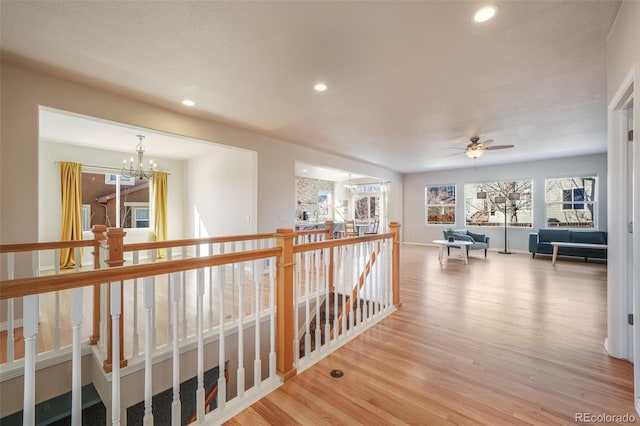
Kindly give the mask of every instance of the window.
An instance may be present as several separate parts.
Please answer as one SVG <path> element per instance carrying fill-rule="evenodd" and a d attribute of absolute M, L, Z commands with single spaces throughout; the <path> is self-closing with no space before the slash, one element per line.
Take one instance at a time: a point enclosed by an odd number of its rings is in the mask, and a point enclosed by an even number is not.
<path fill-rule="evenodd" d="M 355 193 L 355 221 L 363 223 L 369 223 L 374 221 L 379 218 L 380 211 L 380 200 L 381 184 L 367 184 L 365 185 L 357 185 Z"/>
<path fill-rule="evenodd" d="M 85 217 L 88 218 L 88 229 L 98 224 L 110 227 L 135 228 L 142 228 L 151 226 L 149 221 L 150 215 L 149 209 L 150 201 L 150 180 L 128 178 L 116 174 L 110 173 L 82 172 L 83 230 L 85 226 Z M 139 208 L 140 212 L 135 211 Z"/>
<path fill-rule="evenodd" d="M 149 207 L 137 207 L 133 209 L 134 213 L 134 217 L 135 219 L 133 225 L 134 228 L 147 228 L 150 226 L 149 215 Z"/>
<path fill-rule="evenodd" d="M 529 178 L 520 180 L 514 180 L 479 183 L 466 184 L 464 188 L 465 202 L 465 222 L 467 226 L 504 226 L 506 220 L 507 226 L 532 227 L 533 223 L 532 192 L 532 182 Z"/>
<path fill-rule="evenodd" d="M 427 186 L 425 190 L 426 206 L 426 224 L 455 224 L 456 189 L 455 185 L 438 185 L 434 186 Z"/>
<path fill-rule="evenodd" d="M 594 215 L 596 203 L 596 176 L 588 176 L 586 177 L 554 178 L 545 180 L 545 195 L 547 226 L 552 227 L 560 227 L 591 228 L 595 227 Z"/>
<path fill-rule="evenodd" d="M 105 184 L 117 185 L 118 181 L 120 185 L 134 185 L 136 180 L 132 177 L 127 177 L 122 175 L 114 174 L 105 174 Z"/>
<path fill-rule="evenodd" d="M 82 231 L 90 231 L 92 227 L 91 224 L 91 205 L 89 204 L 82 204 Z"/>

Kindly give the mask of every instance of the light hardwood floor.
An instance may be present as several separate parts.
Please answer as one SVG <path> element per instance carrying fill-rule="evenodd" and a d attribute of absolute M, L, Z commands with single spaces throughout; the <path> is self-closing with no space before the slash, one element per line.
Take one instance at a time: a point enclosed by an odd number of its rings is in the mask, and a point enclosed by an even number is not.
<path fill-rule="evenodd" d="M 411 424 L 416 425 L 458 424 L 463 425 L 538 425 L 575 424 L 577 413 L 620 415 L 636 415 L 633 405 L 632 364 L 609 357 L 603 347 L 606 330 L 606 264 L 561 258 L 554 268 L 549 257 L 520 254 L 502 255 L 491 251 L 486 260 L 473 251 L 468 264 L 452 259 L 439 266 L 437 248 L 403 245 L 401 249 L 401 307 L 396 313 L 230 420 L 227 425 Z M 337 380 L 328 375 L 333 368 L 343 370 L 345 376 Z"/>

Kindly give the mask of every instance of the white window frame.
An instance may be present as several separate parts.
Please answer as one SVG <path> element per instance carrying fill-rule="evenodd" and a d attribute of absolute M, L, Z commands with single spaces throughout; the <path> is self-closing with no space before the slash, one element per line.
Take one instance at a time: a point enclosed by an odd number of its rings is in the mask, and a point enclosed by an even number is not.
<path fill-rule="evenodd" d="M 126 229 L 149 229 L 152 227 L 151 202 L 125 202 L 124 205 L 125 208 L 131 208 L 131 224 L 134 225 Z M 139 227 L 135 225 L 137 225 L 137 221 L 135 217 L 135 212 L 139 209 L 144 209 L 148 210 L 149 214 L 149 218 L 147 219 L 149 223 L 149 227 Z"/>
<path fill-rule="evenodd" d="M 82 231 L 84 232 L 91 231 L 91 204 L 82 204 L 81 208 L 82 210 Z"/>
<path fill-rule="evenodd" d="M 598 176 L 595 174 L 587 175 L 551 177 L 545 179 L 545 226 L 550 227 L 549 221 L 550 217 L 549 212 L 550 207 L 555 206 L 560 206 L 560 210 L 564 212 L 576 212 L 576 219 L 579 212 L 590 211 L 592 216 L 591 221 L 591 226 L 573 226 L 569 225 L 559 226 L 553 226 L 554 228 L 567 229 L 575 228 L 580 229 L 598 229 Z M 559 188 L 563 193 L 561 201 L 551 201 L 547 198 L 549 182 L 553 181 L 570 180 L 583 180 L 588 179 L 593 180 L 593 199 L 588 200 L 588 194 L 585 185 L 566 188 Z M 584 201 L 577 201 L 573 199 L 575 191 L 573 190 L 583 188 L 584 196 Z M 564 200 L 564 190 L 571 190 L 572 199 L 569 202 Z M 583 209 L 576 209 L 572 208 L 577 204 L 583 205 Z M 565 206 L 571 206 L 571 208 L 565 208 Z"/>
<path fill-rule="evenodd" d="M 119 184 L 122 186 L 131 186 L 135 184 L 135 178 L 111 173 L 105 173 L 105 184 L 116 185 L 118 182 L 118 175 L 119 177 Z"/>
<path fill-rule="evenodd" d="M 455 225 L 456 219 L 456 209 L 458 189 L 456 184 L 443 184 L 441 185 L 427 185 L 425 188 L 425 225 Z M 446 188 L 448 189 L 452 187 L 453 189 L 453 202 L 443 203 L 429 203 L 429 193 L 432 188 Z M 429 208 L 439 208 L 444 215 L 445 208 L 453 208 L 453 221 L 449 222 L 445 221 L 437 221 L 429 222 Z"/>

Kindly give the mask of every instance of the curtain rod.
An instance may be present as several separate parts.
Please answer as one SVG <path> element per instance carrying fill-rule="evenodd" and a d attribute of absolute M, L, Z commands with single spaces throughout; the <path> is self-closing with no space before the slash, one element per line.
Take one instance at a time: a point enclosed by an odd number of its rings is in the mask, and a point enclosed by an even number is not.
<path fill-rule="evenodd" d="M 113 171 L 122 172 L 122 170 L 123 169 L 114 167 L 106 166 L 92 165 L 88 164 L 80 163 L 84 167 L 101 170 L 108 170 Z M 59 164 L 63 162 L 61 161 L 54 161 L 55 164 Z M 168 174 L 166 175 L 170 175 L 172 173 L 166 172 L 162 172 Z"/>

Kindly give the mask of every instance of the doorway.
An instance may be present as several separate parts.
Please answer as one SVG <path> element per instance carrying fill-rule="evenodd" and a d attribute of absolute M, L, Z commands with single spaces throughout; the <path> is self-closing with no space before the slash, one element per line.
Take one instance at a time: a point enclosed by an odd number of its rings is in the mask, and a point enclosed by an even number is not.
<path fill-rule="evenodd" d="M 608 288 L 608 335 L 604 345 L 611 356 L 627 359 L 634 364 L 634 395 L 636 411 L 640 412 L 640 270 L 635 264 L 640 252 L 640 234 L 638 226 L 640 222 L 640 152 L 637 141 L 638 108 L 636 107 L 638 96 L 638 65 L 634 65 L 609 105 L 608 112 L 608 126 L 609 130 L 608 145 L 608 211 L 609 255 L 607 276 Z"/>

